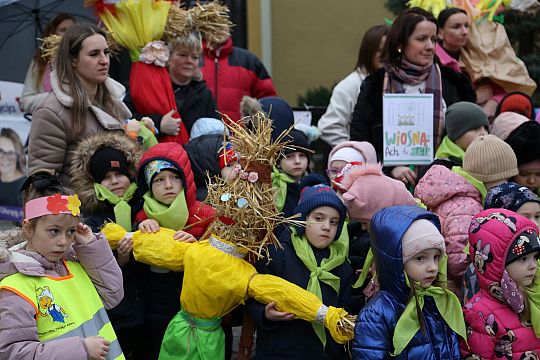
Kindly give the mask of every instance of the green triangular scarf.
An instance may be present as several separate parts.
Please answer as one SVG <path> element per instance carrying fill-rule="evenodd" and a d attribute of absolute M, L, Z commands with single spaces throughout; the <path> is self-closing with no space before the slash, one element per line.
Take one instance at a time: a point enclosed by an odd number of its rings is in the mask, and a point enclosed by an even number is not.
<path fill-rule="evenodd" d="M 435 155 L 436 159 L 449 159 L 452 157 L 456 158 L 463 159 L 464 155 L 464 151 L 456 144 L 447 137 L 449 136 L 445 136 L 442 141 Z"/>
<path fill-rule="evenodd" d="M 528 307 L 530 311 L 531 319 L 532 326 L 534 331 L 537 338 L 540 338 L 540 267 L 538 267 L 534 281 L 531 285 L 523 289 L 526 295 L 528 303 Z"/>
<path fill-rule="evenodd" d="M 483 204 L 487 193 L 487 190 L 483 182 L 482 182 L 478 180 L 468 173 L 464 171 L 462 167 L 457 166 L 453 166 L 451 170 L 453 172 L 463 177 L 480 192 L 482 204 Z"/>
<path fill-rule="evenodd" d="M 274 167 L 272 173 L 272 186 L 277 189 L 275 196 L 275 202 L 277 211 L 282 211 L 285 204 L 286 199 L 287 195 L 287 185 L 296 181 L 285 173 L 281 172 L 277 167 Z"/>
<path fill-rule="evenodd" d="M 164 204 L 155 199 L 150 191 L 146 192 L 143 197 L 144 199 L 144 203 L 143 208 L 148 218 L 157 220 L 161 227 L 163 227 L 175 230 L 182 230 L 187 222 L 189 213 L 184 194 L 184 190 L 182 189 L 173 202 L 169 205 Z"/>
<path fill-rule="evenodd" d="M 339 238 L 329 244 L 330 254 L 329 258 L 322 259 L 320 266 L 317 266 L 317 262 L 310 244 L 305 235 L 301 236 L 298 235 L 295 228 L 291 227 L 291 238 L 293 246 L 297 255 L 310 272 L 310 276 L 307 288 L 308 291 L 314 294 L 322 301 L 322 293 L 320 285 L 321 281 L 329 285 L 338 293 L 340 289 L 340 278 L 330 272 L 330 271 L 344 263 L 346 260 L 348 249 L 348 232 L 342 231 Z M 323 345 L 326 346 L 326 335 L 324 325 L 312 323 L 313 328 Z"/>
<path fill-rule="evenodd" d="M 115 206 L 114 207 L 115 222 L 121 226 L 127 231 L 131 231 L 132 226 L 131 217 L 131 208 L 128 203 L 132 198 L 134 194 L 137 189 L 136 183 L 131 183 L 129 187 L 126 190 L 123 196 L 119 197 L 113 193 L 104 186 L 98 183 L 94 183 L 94 189 L 98 200 L 103 201 L 107 201 Z"/>
<path fill-rule="evenodd" d="M 448 290 L 438 286 L 431 286 L 424 290 L 418 283 L 413 282 L 420 309 L 423 309 L 425 296 L 431 296 L 434 300 L 437 308 L 443 319 L 451 329 L 464 339 L 466 339 L 466 332 L 464 319 L 461 305 L 456 295 Z M 414 336 L 420 329 L 420 324 L 416 308 L 416 301 L 413 295 L 408 302 L 395 327 L 393 339 L 394 352 L 391 353 L 392 356 L 397 356 L 404 350 Z M 437 281 L 446 281 L 446 272 L 447 256 L 445 255 L 438 264 L 440 270 Z M 405 280 L 407 285 L 411 287 L 409 279 L 405 272 Z"/>

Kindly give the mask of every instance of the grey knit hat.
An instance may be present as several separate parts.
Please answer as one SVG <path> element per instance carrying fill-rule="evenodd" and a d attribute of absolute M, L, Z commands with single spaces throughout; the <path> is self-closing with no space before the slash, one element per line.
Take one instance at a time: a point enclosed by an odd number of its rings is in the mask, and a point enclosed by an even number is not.
<path fill-rule="evenodd" d="M 511 147 L 504 141 L 493 135 L 483 135 L 475 139 L 466 150 L 463 160 L 463 170 L 468 173 L 476 179 L 483 182 L 491 182 L 508 179 L 518 174 L 517 159 L 515 154 Z"/>
<path fill-rule="evenodd" d="M 489 125 L 488 118 L 486 114 L 481 107 L 476 104 L 469 102 L 457 102 L 448 107 L 445 116 L 445 125 L 447 134 L 450 140 L 454 142 L 467 132 L 483 126 L 487 129 Z"/>

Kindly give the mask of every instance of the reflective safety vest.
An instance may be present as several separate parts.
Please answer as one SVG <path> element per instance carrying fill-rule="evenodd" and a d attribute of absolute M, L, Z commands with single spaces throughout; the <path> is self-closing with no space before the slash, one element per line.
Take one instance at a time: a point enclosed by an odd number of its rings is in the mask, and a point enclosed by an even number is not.
<path fill-rule="evenodd" d="M 0 289 L 5 289 L 13 292 L 20 296 L 32 305 L 36 312 L 36 325 L 39 341 L 44 342 L 77 336 L 83 338 L 99 335 L 111 342 L 107 356 L 107 360 L 118 359 L 125 359 L 103 304 L 91 280 L 81 265 L 77 262 L 64 262 L 69 275 L 62 277 L 36 276 L 30 276 L 19 273 L 8 276 L 0 281 Z"/>

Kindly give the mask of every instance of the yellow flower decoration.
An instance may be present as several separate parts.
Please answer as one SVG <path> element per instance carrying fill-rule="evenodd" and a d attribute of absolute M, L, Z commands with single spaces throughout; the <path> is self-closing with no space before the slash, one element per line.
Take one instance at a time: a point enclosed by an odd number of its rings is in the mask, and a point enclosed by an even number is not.
<path fill-rule="evenodd" d="M 81 203 L 79 199 L 77 194 L 70 196 L 68 196 L 68 204 L 67 206 L 68 208 L 71 212 L 73 216 L 77 216 L 80 215 L 80 209 Z"/>

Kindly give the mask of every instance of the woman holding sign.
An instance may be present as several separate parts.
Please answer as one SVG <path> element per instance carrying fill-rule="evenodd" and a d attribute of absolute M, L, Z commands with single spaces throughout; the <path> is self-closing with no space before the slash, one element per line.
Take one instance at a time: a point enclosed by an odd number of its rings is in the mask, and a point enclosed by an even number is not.
<path fill-rule="evenodd" d="M 395 20 L 388 33 L 383 56 L 385 60 L 385 67 L 366 78 L 362 86 L 353 114 L 351 126 L 351 140 L 358 141 L 367 141 L 373 144 L 377 152 L 377 159 L 382 162 L 383 154 L 383 106 L 382 95 L 402 93 L 407 94 L 433 94 L 433 144 L 435 152 L 443 136 L 444 122 L 444 113 L 443 86 L 452 86 L 446 83 L 441 76 L 440 68 L 434 61 L 435 45 L 437 38 L 438 27 L 436 19 L 428 12 L 419 8 L 412 8 L 405 11 Z M 414 186 L 416 182 L 416 172 L 408 166 L 397 166 L 385 169 L 390 176 L 407 184 Z"/>

